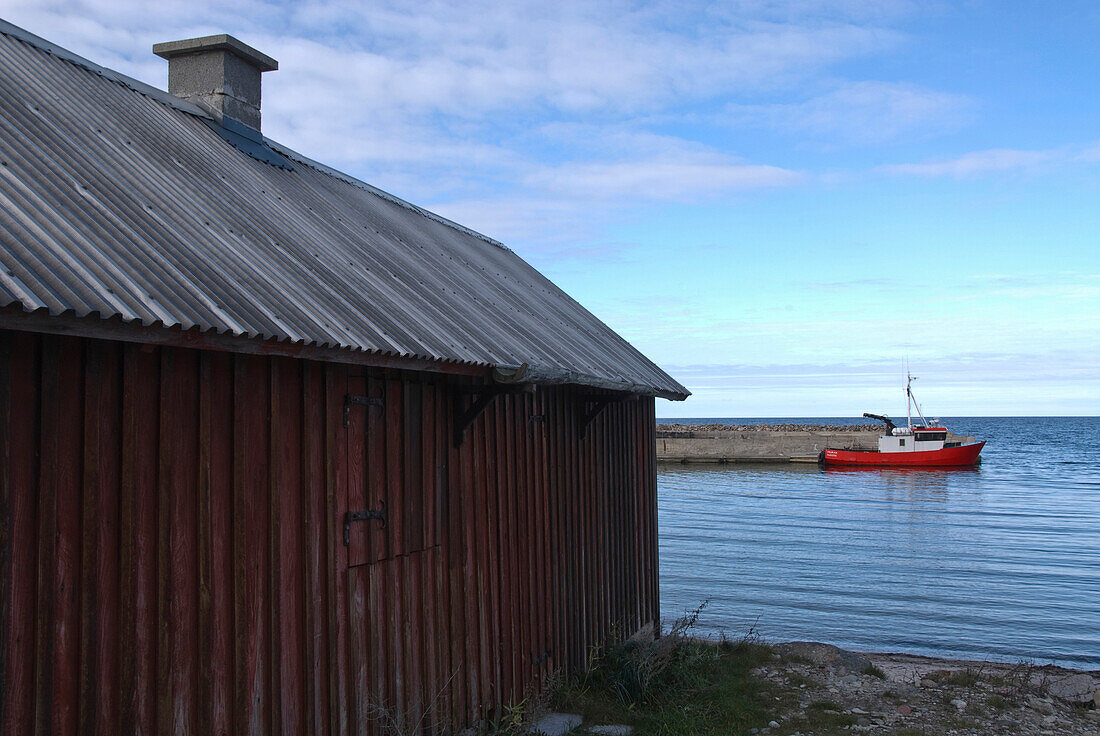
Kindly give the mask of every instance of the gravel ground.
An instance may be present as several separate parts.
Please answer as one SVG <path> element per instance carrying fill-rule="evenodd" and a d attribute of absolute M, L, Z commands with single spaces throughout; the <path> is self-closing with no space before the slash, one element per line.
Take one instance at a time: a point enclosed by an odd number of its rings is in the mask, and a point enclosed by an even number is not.
<path fill-rule="evenodd" d="M 798 642 L 777 645 L 775 662 L 753 670 L 782 700 L 781 715 L 770 726 L 754 731 L 762 736 L 773 734 L 811 736 L 860 732 L 901 736 L 1100 736 L 1100 672 L 1086 672 L 1022 663 L 1014 665 L 929 658 L 898 654 L 859 654 L 818 643 Z"/>

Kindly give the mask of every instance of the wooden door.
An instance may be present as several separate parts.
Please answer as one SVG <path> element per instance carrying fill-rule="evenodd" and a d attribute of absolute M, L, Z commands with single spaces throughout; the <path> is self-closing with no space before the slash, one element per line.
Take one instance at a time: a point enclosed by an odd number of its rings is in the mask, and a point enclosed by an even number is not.
<path fill-rule="evenodd" d="M 437 383 L 368 372 L 350 376 L 346 398 L 348 457 L 347 520 L 348 564 L 355 713 L 359 731 L 375 733 L 427 733 L 437 731 L 449 680 L 442 660 L 441 629 L 445 629 L 443 570 L 440 540 L 446 494 L 448 448 L 442 388 Z"/>
<path fill-rule="evenodd" d="M 373 563 L 439 546 L 446 481 L 447 447 L 443 430 L 441 390 L 438 384 L 365 373 L 349 376 L 345 407 L 348 454 L 348 516 L 345 521 L 349 566 Z"/>

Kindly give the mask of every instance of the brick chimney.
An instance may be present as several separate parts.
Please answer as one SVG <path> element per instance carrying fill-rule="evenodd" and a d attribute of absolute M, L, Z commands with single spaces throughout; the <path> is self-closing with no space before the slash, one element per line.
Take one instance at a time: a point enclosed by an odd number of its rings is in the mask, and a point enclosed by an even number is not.
<path fill-rule="evenodd" d="M 211 36 L 154 44 L 153 53 L 169 61 L 169 75 L 168 90 L 171 94 L 197 104 L 210 111 L 218 122 L 225 125 L 227 118 L 259 131 L 261 126 L 261 73 L 278 69 L 278 62 L 228 34 Z"/>

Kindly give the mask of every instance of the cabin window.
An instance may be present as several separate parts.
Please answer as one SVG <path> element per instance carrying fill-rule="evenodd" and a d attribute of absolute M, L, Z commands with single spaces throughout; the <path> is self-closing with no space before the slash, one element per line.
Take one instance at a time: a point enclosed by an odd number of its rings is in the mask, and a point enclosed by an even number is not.
<path fill-rule="evenodd" d="M 916 441 L 942 441 L 946 439 L 946 432 L 920 432 L 915 434 Z"/>
<path fill-rule="evenodd" d="M 906 443 L 904 438 L 903 438 L 899 440 L 900 447 L 901 446 L 905 446 Z"/>

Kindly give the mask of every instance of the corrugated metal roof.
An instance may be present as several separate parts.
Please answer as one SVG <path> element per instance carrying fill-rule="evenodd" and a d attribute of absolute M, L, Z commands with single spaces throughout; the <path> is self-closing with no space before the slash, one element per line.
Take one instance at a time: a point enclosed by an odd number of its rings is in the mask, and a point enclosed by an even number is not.
<path fill-rule="evenodd" d="M 208 125 L 209 116 L 196 106 L 87 61 L 0 20 L 0 305 L 19 303 L 27 310 L 41 309 L 190 328 L 434 360 L 507 367 L 529 364 L 531 375 L 684 399 L 688 391 L 510 250 L 495 241 L 310 160 L 269 140 L 268 144 L 292 162 L 292 171 L 263 163 L 232 147 Z"/>

